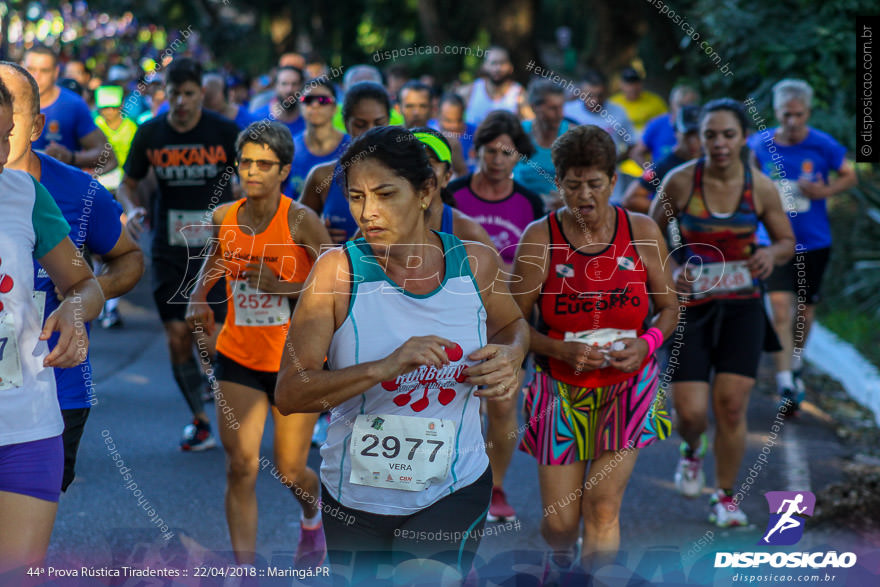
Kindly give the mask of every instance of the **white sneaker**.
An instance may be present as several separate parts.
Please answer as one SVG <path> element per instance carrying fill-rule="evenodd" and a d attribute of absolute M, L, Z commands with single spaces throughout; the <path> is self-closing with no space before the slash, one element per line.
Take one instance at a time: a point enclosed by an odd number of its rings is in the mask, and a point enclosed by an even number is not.
<path fill-rule="evenodd" d="M 707 451 L 707 441 L 705 435 L 701 435 L 699 445 L 696 451 L 694 451 L 692 456 L 686 456 L 688 452 L 688 445 L 684 442 L 681 443 L 680 450 L 681 455 L 677 466 L 674 479 L 676 488 L 683 496 L 691 498 L 699 496 L 705 486 L 705 475 L 703 471 L 702 464 L 703 458 Z"/>
<path fill-rule="evenodd" d="M 685 497 L 694 498 L 699 496 L 705 486 L 705 475 L 702 469 L 702 458 L 694 458 L 680 457 L 675 474 L 675 484 L 678 491 Z"/>
<path fill-rule="evenodd" d="M 722 528 L 733 527 L 739 527 L 748 525 L 748 518 L 733 499 L 721 490 L 718 490 L 710 500 L 710 508 L 709 521 Z"/>

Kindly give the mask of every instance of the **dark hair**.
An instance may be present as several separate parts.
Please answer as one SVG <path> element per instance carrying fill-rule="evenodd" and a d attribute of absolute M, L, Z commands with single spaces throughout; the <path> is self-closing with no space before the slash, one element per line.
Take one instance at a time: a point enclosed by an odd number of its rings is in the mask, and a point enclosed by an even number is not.
<path fill-rule="evenodd" d="M 473 141 L 473 147 L 476 152 L 483 146 L 493 141 L 502 135 L 506 134 L 511 137 L 516 150 L 522 155 L 530 158 L 534 153 L 535 149 L 530 139 L 523 129 L 517 117 L 508 111 L 496 110 L 489 113 L 476 130 Z"/>
<path fill-rule="evenodd" d="M 13 97 L 11 93 L 5 84 L 0 78 L 0 107 L 7 107 L 13 110 Z"/>
<path fill-rule="evenodd" d="M 545 100 L 547 96 L 551 94 L 556 95 L 565 96 L 565 89 L 561 86 L 549 80 L 537 78 L 533 80 L 529 83 L 527 93 L 529 106 L 537 106 L 542 104 Z"/>
<path fill-rule="evenodd" d="M 244 145 L 250 143 L 267 147 L 275 153 L 281 163 L 282 167 L 292 163 L 294 152 L 294 145 L 293 138 L 289 129 L 286 125 L 273 121 L 254 121 L 238 135 L 235 143 L 236 157 L 240 158 Z"/>
<path fill-rule="evenodd" d="M 463 98 L 457 94 L 453 92 L 444 93 L 440 99 L 439 104 L 441 106 L 445 103 L 449 103 L 462 108 L 463 114 L 465 109 L 465 103 Z"/>
<path fill-rule="evenodd" d="M 335 100 L 336 94 L 336 89 L 326 75 L 324 75 L 310 79 L 305 85 L 302 92 L 304 94 L 317 87 L 322 87 L 328 90 Z"/>
<path fill-rule="evenodd" d="M 394 76 L 395 77 L 409 78 L 410 76 L 409 70 L 406 65 L 400 64 L 391 64 L 385 71 L 385 76 L 386 78 Z"/>
<path fill-rule="evenodd" d="M 202 83 L 202 67 L 198 62 L 190 58 L 182 57 L 183 58 L 174 59 L 167 68 L 165 81 L 166 85 L 179 85 L 191 81 L 195 83 L 200 87 Z"/>
<path fill-rule="evenodd" d="M 432 88 L 423 82 L 416 80 L 407 81 L 399 90 L 397 98 L 398 102 L 402 102 L 403 94 L 406 90 L 423 92 L 427 93 L 430 101 L 433 94 Z"/>
<path fill-rule="evenodd" d="M 584 75 L 583 80 L 586 83 L 593 86 L 608 86 L 607 77 L 603 73 L 598 70 L 590 70 Z"/>
<path fill-rule="evenodd" d="M 343 122 L 347 122 L 351 116 L 353 109 L 363 100 L 374 100 L 383 106 L 390 117 L 391 105 L 390 100 L 384 87 L 378 83 L 366 81 L 362 81 L 351 86 L 345 96 L 342 109 Z"/>
<path fill-rule="evenodd" d="M 340 159 L 339 164 L 344 171 L 344 191 L 347 192 L 348 176 L 352 165 L 365 160 L 376 159 L 397 175 L 407 180 L 416 191 L 426 188 L 435 178 L 424 144 L 414 137 L 413 132 L 398 126 L 384 126 L 373 128 L 354 140 Z"/>
<path fill-rule="evenodd" d="M 737 120 L 741 128 L 742 134 L 745 135 L 749 126 L 747 115 L 741 103 L 731 98 L 720 98 L 708 102 L 704 104 L 700 112 L 699 120 L 701 125 L 706 117 L 713 112 L 724 111 L 731 112 Z"/>
<path fill-rule="evenodd" d="M 22 66 L 16 63 L 7 61 L 0 61 L 0 67 L 9 67 L 20 75 L 25 78 L 30 88 L 30 95 L 25 98 L 30 102 L 32 115 L 36 117 L 40 113 L 39 98 L 39 88 L 37 82 L 29 72 Z"/>
<path fill-rule="evenodd" d="M 59 57 L 57 53 L 48 47 L 41 45 L 36 45 L 24 51 L 24 57 L 31 53 L 41 55 L 46 55 L 50 56 L 53 60 L 53 67 L 57 67 L 59 63 Z"/>
<path fill-rule="evenodd" d="M 276 76 L 275 77 L 277 82 L 279 74 L 284 71 L 291 71 L 295 72 L 299 75 L 300 81 L 305 80 L 305 75 L 303 70 L 295 66 L 291 65 L 286 65 L 278 68 L 276 72 Z"/>
<path fill-rule="evenodd" d="M 326 66 L 326 62 L 327 63 L 320 52 L 314 50 L 309 52 L 306 58 L 306 64 L 319 63 Z"/>
<path fill-rule="evenodd" d="M 611 136 L 603 129 L 594 125 L 582 125 L 574 127 L 553 141 L 551 155 L 557 178 L 563 178 L 569 169 L 575 167 L 595 167 L 605 172 L 610 179 L 614 176 L 617 156 L 616 146 Z"/>

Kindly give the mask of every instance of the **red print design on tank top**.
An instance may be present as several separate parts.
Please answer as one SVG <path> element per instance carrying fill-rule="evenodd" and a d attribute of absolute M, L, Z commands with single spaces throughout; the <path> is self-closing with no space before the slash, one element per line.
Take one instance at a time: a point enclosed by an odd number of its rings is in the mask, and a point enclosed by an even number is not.
<path fill-rule="evenodd" d="M 14 286 L 14 282 L 12 277 L 6 274 L 0 273 L 0 293 L 8 293 L 12 290 Z M 2 311 L 4 306 L 1 300 L 0 303 L 0 311 Z M 2 260 L 0 260 L 0 264 L 2 264 Z"/>
<path fill-rule="evenodd" d="M 426 409 L 430 403 L 428 395 L 430 390 L 438 390 L 437 399 L 441 405 L 448 405 L 456 398 L 455 384 L 463 382 L 467 376 L 467 364 L 462 361 L 463 353 L 461 346 L 456 343 L 454 347 L 447 347 L 445 351 L 451 363 L 440 367 L 423 365 L 418 369 L 399 376 L 396 379 L 382 382 L 381 386 L 388 392 L 400 392 L 394 397 L 393 402 L 400 407 L 410 404 L 410 408 L 417 413 Z M 414 392 L 421 388 L 423 393 L 420 398 L 414 402 L 410 403 Z"/>

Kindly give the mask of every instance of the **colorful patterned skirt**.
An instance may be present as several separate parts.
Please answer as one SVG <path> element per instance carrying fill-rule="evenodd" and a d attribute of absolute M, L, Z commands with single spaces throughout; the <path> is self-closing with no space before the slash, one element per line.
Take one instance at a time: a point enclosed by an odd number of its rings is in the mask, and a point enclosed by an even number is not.
<path fill-rule="evenodd" d="M 565 465 L 580 461 L 596 459 L 606 451 L 615 451 L 627 448 L 641 448 L 668 437 L 671 431 L 671 421 L 664 407 L 664 397 L 658 393 L 659 382 L 657 362 L 652 359 L 642 370 L 630 379 L 610 386 L 595 388 L 580 387 L 557 381 L 539 367 L 526 395 L 524 407 L 527 428 L 518 448 L 533 456 L 543 465 Z"/>

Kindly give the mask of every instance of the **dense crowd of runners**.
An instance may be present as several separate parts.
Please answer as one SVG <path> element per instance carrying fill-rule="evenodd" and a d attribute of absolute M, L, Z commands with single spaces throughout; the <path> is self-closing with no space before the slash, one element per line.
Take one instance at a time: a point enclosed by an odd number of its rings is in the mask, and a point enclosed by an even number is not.
<path fill-rule="evenodd" d="M 586 73 L 576 95 L 544 78 L 520 86 L 506 49 L 492 46 L 486 53 L 482 76 L 471 84 L 440 89 L 429 76 L 413 80 L 396 65 L 387 77 L 373 65 L 354 65 L 335 77 L 319 57 L 286 54 L 271 72 L 272 86 L 251 91 L 241 78 L 222 71 L 205 72 L 197 58 L 176 55 L 147 77 L 119 61 L 99 75 L 43 46 L 32 46 L 15 62 L 0 62 L 0 463 L 0 572 L 40 561 L 46 553 L 60 495 L 74 479 L 77 449 L 92 405 L 91 373 L 87 358 L 89 322 L 99 317 L 104 328 L 125 327 L 114 300 L 134 288 L 148 267 L 154 300 L 165 331 L 172 374 L 189 410 L 179 449 L 198 453 L 221 444 L 227 459 L 225 513 L 237 565 L 253 565 L 257 539 L 256 479 L 267 412 L 274 420 L 274 463 L 303 511 L 295 566 L 323 565 L 328 550 L 370 552 L 375 567 L 404 552 L 449 565 L 466 578 L 485 524 L 516 519 L 503 482 L 516 447 L 537 459 L 542 508 L 541 532 L 551 551 L 544 578 L 613 557 L 619 547 L 620 503 L 641 448 L 670 437 L 673 423 L 665 405 L 670 394 L 682 453 L 673 480 L 684 497 L 704 496 L 710 405 L 715 424 L 715 465 L 708 520 L 724 528 L 748 523 L 734 496 L 748 431 L 746 412 L 762 352 L 773 352 L 782 413 L 794 416 L 803 397 L 802 356 L 832 244 L 825 201 L 856 183 L 843 146 L 809 124 L 813 89 L 800 79 L 780 80 L 771 97 L 779 127 L 752 133 L 749 104 L 728 97 L 702 103 L 694 87 L 675 86 L 667 102 L 643 88 L 643 76 L 632 67 L 616 73 L 621 91 L 599 70 Z M 235 418 L 219 414 L 212 429 L 208 403 L 222 397 Z M 320 446 L 320 472 L 305 465 L 311 445 Z M 443 540 L 417 541 L 405 538 L 439 530 Z M 567 508 L 551 507 L 574 492 L 579 499 Z M 609 469 L 597 483 L 588 474 Z"/>

